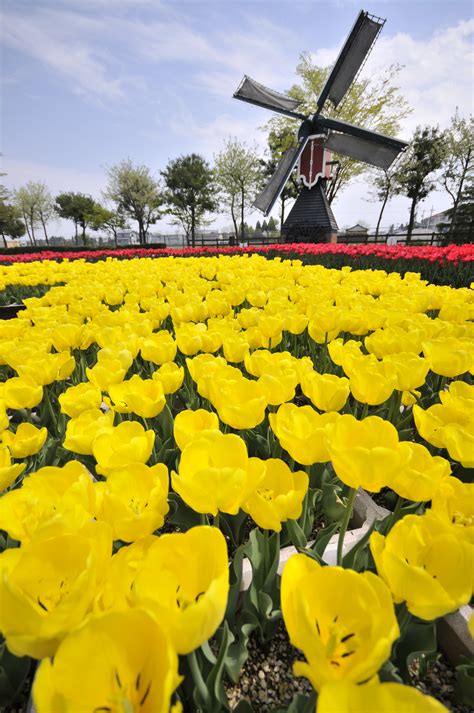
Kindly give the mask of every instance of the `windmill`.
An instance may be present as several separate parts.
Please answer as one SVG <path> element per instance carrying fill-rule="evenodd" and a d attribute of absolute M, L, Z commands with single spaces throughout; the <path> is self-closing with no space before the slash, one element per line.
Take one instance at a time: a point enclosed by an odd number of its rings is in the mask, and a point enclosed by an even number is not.
<path fill-rule="evenodd" d="M 387 170 L 399 153 L 406 148 L 407 143 L 326 115 L 322 113 L 327 100 L 337 109 L 360 70 L 386 21 L 361 10 L 322 90 L 318 99 L 316 112 L 312 115 L 305 115 L 297 111 L 301 102 L 264 86 L 245 75 L 233 96 L 238 99 L 301 120 L 296 146 L 288 150 L 281 159 L 273 175 L 254 202 L 254 206 L 266 216 L 271 210 L 281 193 L 293 170 L 298 162 L 298 178 L 305 184 L 281 230 L 287 238 L 296 235 L 305 240 L 335 239 L 337 224 L 326 197 L 325 184 L 331 177 L 331 152 Z"/>

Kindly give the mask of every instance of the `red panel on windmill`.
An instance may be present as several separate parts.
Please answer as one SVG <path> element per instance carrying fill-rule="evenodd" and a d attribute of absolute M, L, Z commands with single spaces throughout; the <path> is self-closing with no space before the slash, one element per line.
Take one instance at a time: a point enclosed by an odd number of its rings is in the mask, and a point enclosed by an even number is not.
<path fill-rule="evenodd" d="M 315 135 L 310 137 L 300 157 L 298 167 L 298 180 L 302 181 L 307 188 L 312 188 L 316 183 L 319 178 L 331 179 L 331 151 L 325 149 L 323 143 L 326 138 L 325 134 L 321 135 Z"/>

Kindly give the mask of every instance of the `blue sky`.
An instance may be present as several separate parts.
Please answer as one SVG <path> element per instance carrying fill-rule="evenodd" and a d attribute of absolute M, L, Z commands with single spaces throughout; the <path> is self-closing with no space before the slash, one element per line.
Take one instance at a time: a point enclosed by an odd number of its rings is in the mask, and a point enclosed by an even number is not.
<path fill-rule="evenodd" d="M 361 7 L 388 20 L 367 64 L 366 71 L 377 71 L 395 62 L 404 64 L 399 83 L 413 110 L 399 137 L 408 139 L 416 125 L 425 123 L 447 125 L 456 105 L 465 117 L 473 110 L 473 61 L 472 44 L 474 25 L 471 2 L 451 0 L 399 0 L 395 2 L 372 0 L 365 5 L 349 0 L 204 0 L 166 2 L 159 0 L 3 0 L 1 148 L 7 188 L 17 187 L 31 180 L 44 180 L 54 194 L 66 189 L 81 191 L 99 198 L 106 184 L 106 168 L 126 158 L 147 165 L 156 176 L 168 160 L 195 150 L 211 161 L 230 135 L 265 149 L 265 132 L 261 130 L 271 113 L 231 99 L 244 72 L 281 92 L 295 82 L 295 70 L 301 51 L 311 51 L 319 64 L 332 64 Z M 339 225 L 352 225 L 361 218 L 375 225 L 379 207 L 365 200 L 367 189 L 363 180 L 342 194 L 334 206 Z M 408 202 L 397 198 L 389 206 L 384 224 L 407 220 Z M 438 192 L 429 196 L 420 213 L 436 212 L 449 206 L 448 195 Z M 227 215 L 216 216 L 216 227 L 230 224 Z M 72 225 L 58 225 L 58 233 L 72 234 Z M 161 221 L 157 228 L 166 232 L 166 221 Z"/>

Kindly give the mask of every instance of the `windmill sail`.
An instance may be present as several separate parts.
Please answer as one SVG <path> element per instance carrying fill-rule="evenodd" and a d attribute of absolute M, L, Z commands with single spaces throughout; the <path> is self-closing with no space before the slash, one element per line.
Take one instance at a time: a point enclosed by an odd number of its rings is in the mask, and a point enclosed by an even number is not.
<path fill-rule="evenodd" d="M 294 111 L 299 106 L 301 102 L 281 93 L 264 86 L 249 77 L 245 75 L 242 81 L 233 96 L 233 97 L 294 118 L 305 118 L 305 116 Z"/>
<path fill-rule="evenodd" d="M 402 150 L 408 146 L 406 142 L 372 131 L 358 127 L 346 122 L 336 119 L 319 116 L 317 120 L 319 125 L 332 130 L 325 145 L 328 149 L 357 160 L 382 168 L 387 169 Z"/>
<path fill-rule="evenodd" d="M 318 111 L 322 110 L 324 104 L 328 98 L 336 108 L 346 93 L 357 74 L 383 26 L 386 20 L 369 15 L 366 11 L 361 11 L 340 53 L 317 102 Z"/>
<path fill-rule="evenodd" d="M 387 170 L 399 154 L 399 149 L 372 141 L 342 134 L 332 133 L 326 142 L 325 147 L 337 153 L 350 158 Z"/>
<path fill-rule="evenodd" d="M 308 137 L 301 139 L 297 146 L 289 150 L 284 154 L 277 167 L 273 175 L 268 182 L 262 192 L 258 195 L 253 204 L 257 209 L 264 213 L 265 217 L 269 213 L 282 191 L 289 177 L 308 141 Z"/>

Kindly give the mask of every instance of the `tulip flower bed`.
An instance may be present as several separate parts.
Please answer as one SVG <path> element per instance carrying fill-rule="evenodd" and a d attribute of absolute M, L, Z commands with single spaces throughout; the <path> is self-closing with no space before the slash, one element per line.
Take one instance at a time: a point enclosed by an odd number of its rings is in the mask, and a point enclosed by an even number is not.
<path fill-rule="evenodd" d="M 2 267 L 2 289 L 38 289 L 15 319 L 0 323 L 0 633 L 0 706 L 14 704 L 30 676 L 36 713 L 130 713 L 261 711 L 263 697 L 234 699 L 251 650 L 271 650 L 284 631 L 295 651 L 293 674 L 306 682 L 292 698 L 282 697 L 274 711 L 331 713 L 407 711 L 437 713 L 448 708 L 415 688 L 409 671 L 415 661 L 419 677 L 439 655 L 435 622 L 471 602 L 474 576 L 474 384 L 474 296 L 470 289 L 427 284 L 416 274 L 304 265 L 302 260 L 237 254 L 216 256 L 29 262 Z M 344 545 L 358 488 L 393 496 L 394 510 L 348 549 Z M 473 663 L 465 661 L 457 667 L 457 700 L 472 706 Z M 278 574 L 281 550 L 291 544 L 297 551 Z M 253 573 L 248 587 L 242 587 L 242 572 L 249 561 Z M 326 563 L 329 542 L 336 542 L 335 564 Z"/>
<path fill-rule="evenodd" d="M 49 251 L 0 254 L 0 264 L 26 263 L 44 260 L 73 260 L 77 259 L 92 261 L 113 257 L 119 259 L 130 259 L 139 257 L 194 256 L 261 254 L 271 258 L 301 259 L 306 264 L 320 264 L 326 267 L 339 269 L 345 266 L 350 266 L 354 269 L 382 269 L 390 272 L 394 271 L 403 274 L 410 272 L 419 272 L 422 278 L 434 284 L 444 284 L 455 287 L 467 287 L 474 279 L 473 263 L 474 259 L 474 245 L 470 244 L 457 245 L 453 244 L 443 247 L 421 246 L 404 246 L 380 244 L 353 245 L 349 244 L 299 243 L 246 247 L 204 247 L 177 249 L 142 248 L 104 249 L 64 251 Z"/>

